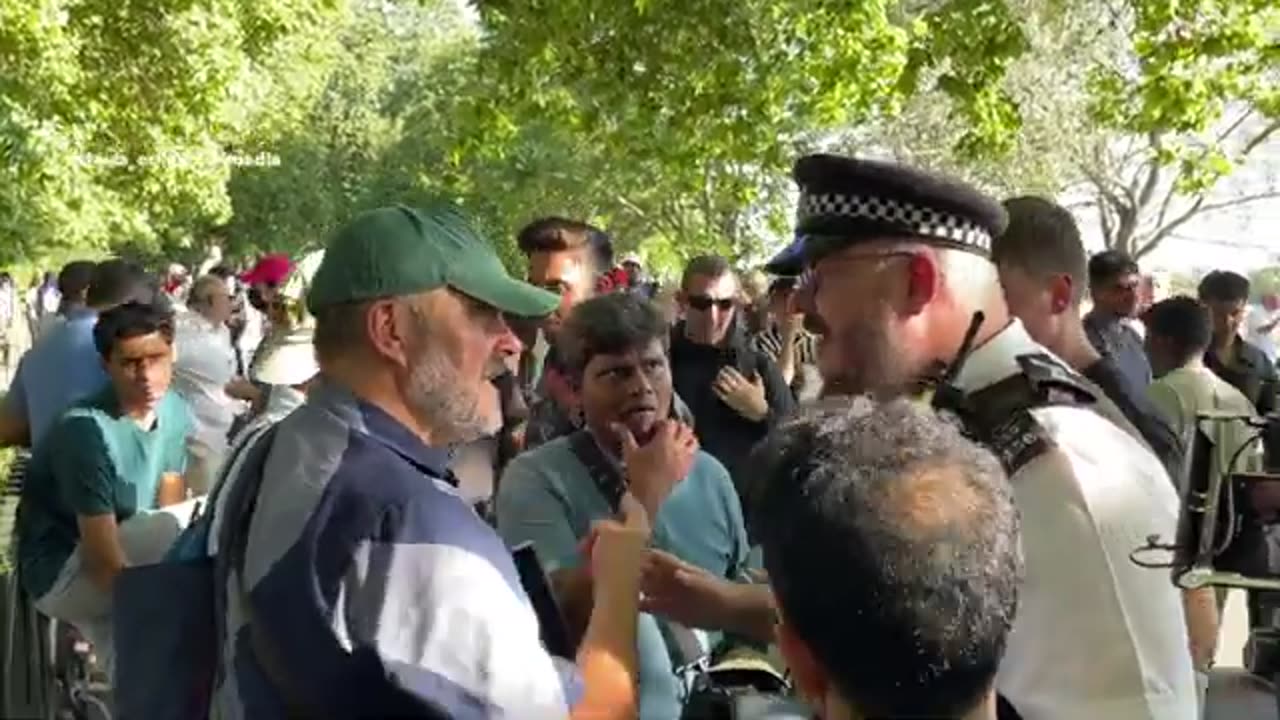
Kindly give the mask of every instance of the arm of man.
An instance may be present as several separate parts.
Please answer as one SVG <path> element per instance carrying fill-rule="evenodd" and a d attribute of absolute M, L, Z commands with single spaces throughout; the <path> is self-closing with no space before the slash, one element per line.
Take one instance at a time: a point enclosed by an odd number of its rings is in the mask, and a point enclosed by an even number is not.
<path fill-rule="evenodd" d="M 1274 314 L 1265 319 L 1259 324 L 1252 327 L 1252 329 L 1256 334 L 1263 335 L 1268 335 L 1272 333 L 1280 323 L 1280 314 Z"/>
<path fill-rule="evenodd" d="M 789 384 L 782 375 L 776 363 L 765 356 L 761 356 L 759 371 L 763 379 L 769 410 L 765 421 L 772 426 L 789 415 L 795 410 L 795 399 Z"/>
<path fill-rule="evenodd" d="M 1260 415 L 1266 415 L 1276 411 L 1279 400 L 1278 395 L 1280 391 L 1280 381 L 1275 366 L 1265 362 L 1262 371 L 1262 378 L 1261 389 L 1256 409 Z"/>
<path fill-rule="evenodd" d="M 1183 602 L 1189 637 L 1191 654 L 1194 667 L 1200 671 L 1207 671 L 1212 665 L 1217 649 L 1219 622 L 1215 590 L 1211 586 L 1183 590 Z"/>
<path fill-rule="evenodd" d="M 593 605 L 593 589 L 588 567 L 580 561 L 579 547 L 583 539 L 575 536 L 566 513 L 564 504 L 555 494 L 546 476 L 533 467 L 527 455 L 513 460 L 504 472 L 500 483 L 495 505 L 498 532 L 510 547 L 531 541 L 548 577 L 566 622 L 571 642 L 580 642 L 586 632 Z"/>
<path fill-rule="evenodd" d="M 110 592 L 116 577 L 128 562 L 118 535 L 114 490 L 115 470 L 102 432 L 94 421 L 87 417 L 65 417 L 59 421 L 44 442 L 51 443 L 52 471 L 63 501 L 76 517 L 80 535 L 78 548 L 85 571 L 92 582 L 104 592 Z"/>
<path fill-rule="evenodd" d="M 637 621 L 639 610 L 639 588 L 643 556 L 650 537 L 648 514 L 634 497 L 627 493 L 621 501 L 621 521 L 605 521 L 596 525 L 589 543 L 588 553 L 594 590 L 594 608 L 577 657 L 584 681 L 584 696 L 573 708 L 572 720 L 632 720 L 637 716 L 639 707 L 638 682 Z"/>
<path fill-rule="evenodd" d="M 719 577 L 662 550 L 650 550 L 645 566 L 641 610 L 674 621 L 691 628 L 734 633 L 764 643 L 773 643 L 776 607 L 771 589 L 767 584 L 741 582 Z"/>

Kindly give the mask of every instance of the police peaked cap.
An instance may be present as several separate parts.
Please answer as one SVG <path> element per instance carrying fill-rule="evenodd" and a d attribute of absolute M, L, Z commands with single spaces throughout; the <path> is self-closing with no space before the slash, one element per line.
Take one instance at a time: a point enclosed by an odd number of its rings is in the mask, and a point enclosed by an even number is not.
<path fill-rule="evenodd" d="M 822 256 L 862 242 L 880 239 L 903 238 L 990 257 L 992 240 L 1007 228 L 1007 213 L 997 201 L 964 182 L 897 164 L 822 154 L 800 157 L 792 174 L 800 189 L 795 232 L 802 240 L 804 262 L 811 263 Z"/>

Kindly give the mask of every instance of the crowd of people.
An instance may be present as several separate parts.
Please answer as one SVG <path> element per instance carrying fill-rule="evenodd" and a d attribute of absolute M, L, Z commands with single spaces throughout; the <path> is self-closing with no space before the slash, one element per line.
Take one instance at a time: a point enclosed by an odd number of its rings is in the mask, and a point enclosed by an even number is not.
<path fill-rule="evenodd" d="M 1211 589 L 1185 590 L 1128 558 L 1150 536 L 1175 537 L 1188 443 L 1202 412 L 1271 413 L 1279 393 L 1274 356 L 1242 337 L 1250 283 L 1234 272 L 1210 272 L 1197 292 L 1140 307 L 1138 264 L 1117 251 L 1088 256 L 1071 213 L 1041 197 L 995 201 L 965 184 L 902 166 L 820 154 L 798 161 L 797 240 L 758 273 L 717 256 L 694 257 L 669 291 L 648 278 L 638 256 L 616 258 L 611 235 L 579 219 L 543 217 L 518 233 L 528 277 L 515 280 L 457 208 L 386 206 L 351 219 L 316 254 L 264 256 L 242 274 L 222 265 L 190 277 L 178 266 L 157 277 L 124 260 L 68 264 L 57 277 L 57 316 L 21 360 L 0 412 L 0 444 L 30 449 L 16 525 L 18 578 L 37 609 L 85 635 L 106 678 L 125 678 L 114 653 L 123 615 L 117 585 L 133 570 L 171 562 L 199 526 L 201 557 L 230 557 L 215 585 L 218 672 L 207 706 L 210 717 L 698 719 L 692 705 L 721 669 L 748 658 L 770 669 L 815 718 L 1191 720 L 1202 716 L 1223 601 Z M 1243 423 L 1214 424 L 1222 471 L 1245 441 Z M 511 554 L 530 547 L 548 581 L 550 607 Z M 156 619 L 150 633 L 179 632 Z"/>

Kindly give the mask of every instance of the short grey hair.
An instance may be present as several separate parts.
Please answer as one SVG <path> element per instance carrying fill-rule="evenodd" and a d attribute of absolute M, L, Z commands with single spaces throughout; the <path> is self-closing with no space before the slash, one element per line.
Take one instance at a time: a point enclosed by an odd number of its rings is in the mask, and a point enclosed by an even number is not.
<path fill-rule="evenodd" d="M 333 305 L 321 308 L 315 313 L 315 324 L 313 342 L 317 361 L 322 365 L 329 363 L 357 349 L 364 348 L 367 343 L 365 331 L 366 317 L 370 302 L 351 302 Z"/>
<path fill-rule="evenodd" d="M 993 454 L 965 437 L 954 422 L 922 404 L 901 398 L 884 402 L 834 397 L 809 406 L 776 429 L 753 453 L 749 464 L 758 479 L 752 525 L 763 545 L 765 563 L 783 618 L 824 667 L 846 700 L 868 716 L 916 717 L 959 716 L 973 710 L 991 688 L 1014 619 L 1022 568 L 1019 519 L 1005 472 Z"/>
<path fill-rule="evenodd" d="M 208 307 L 210 303 L 210 292 L 215 291 L 225 294 L 229 293 L 226 281 L 222 278 L 215 275 L 203 275 L 193 282 L 188 292 L 188 304 L 194 307 Z"/>

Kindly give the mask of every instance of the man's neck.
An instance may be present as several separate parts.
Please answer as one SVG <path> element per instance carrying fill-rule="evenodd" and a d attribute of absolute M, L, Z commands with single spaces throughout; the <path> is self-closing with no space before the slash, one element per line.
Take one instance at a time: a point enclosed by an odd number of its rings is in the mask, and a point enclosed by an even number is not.
<path fill-rule="evenodd" d="M 1089 340 L 1082 321 L 1074 314 L 1064 322 L 1061 334 L 1054 346 L 1049 347 L 1050 351 L 1057 355 L 1071 367 L 1078 372 L 1082 372 L 1101 360 L 1102 356 Z"/>
<path fill-rule="evenodd" d="M 997 720 L 998 715 L 996 695 L 994 691 L 990 691 L 979 704 L 969 711 L 961 715 L 955 716 L 954 720 Z M 871 720 L 858 712 L 849 709 L 845 703 L 841 701 L 827 703 L 825 708 L 826 712 L 823 716 L 824 720 Z"/>
<path fill-rule="evenodd" d="M 996 693 L 992 690 L 980 704 L 968 713 L 962 716 L 960 720 L 996 720 L 998 715 Z"/>
<path fill-rule="evenodd" d="M 220 324 L 218 321 L 208 316 L 205 311 L 199 309 L 196 313 L 210 329 L 216 329 Z"/>
<path fill-rule="evenodd" d="M 386 373 L 373 368 L 372 363 L 362 360 L 349 359 L 345 362 L 333 363 L 323 369 L 325 380 L 345 389 L 357 398 L 378 408 L 394 419 L 415 435 L 428 447 L 442 447 L 452 442 L 452 438 L 445 437 L 431 428 L 423 426 L 409 409 L 391 377 Z"/>
<path fill-rule="evenodd" d="M 150 405 L 144 405 L 136 407 L 121 407 L 121 415 L 127 417 L 143 430 L 148 431 L 154 427 L 157 416 L 155 407 Z"/>
<path fill-rule="evenodd" d="M 707 342 L 700 338 L 695 338 L 691 333 L 686 322 L 683 328 L 683 336 L 688 342 L 694 345 L 704 347 L 723 347 L 729 342 L 729 332 L 718 342 Z"/>
<path fill-rule="evenodd" d="M 1238 336 L 1234 333 L 1218 338 L 1215 337 L 1212 345 L 1211 350 L 1221 358 L 1228 361 L 1234 354 L 1235 349 Z"/>
<path fill-rule="evenodd" d="M 979 311 L 983 314 L 982 323 L 977 332 L 969 349 L 970 352 L 984 346 L 1009 327 L 1012 322 L 1012 318 L 1004 301 L 997 302 L 988 302 L 985 307 L 970 311 L 965 317 L 966 318 L 958 327 L 962 327 L 968 332 L 974 315 Z M 956 348 L 950 351 L 948 363 L 955 362 L 955 353 L 959 348 L 958 343 Z"/>
<path fill-rule="evenodd" d="M 1104 321 L 1109 323 L 1122 321 L 1126 316 L 1120 313 L 1115 312 L 1108 308 L 1099 306 L 1095 306 L 1089 313 L 1099 320 Z"/>

